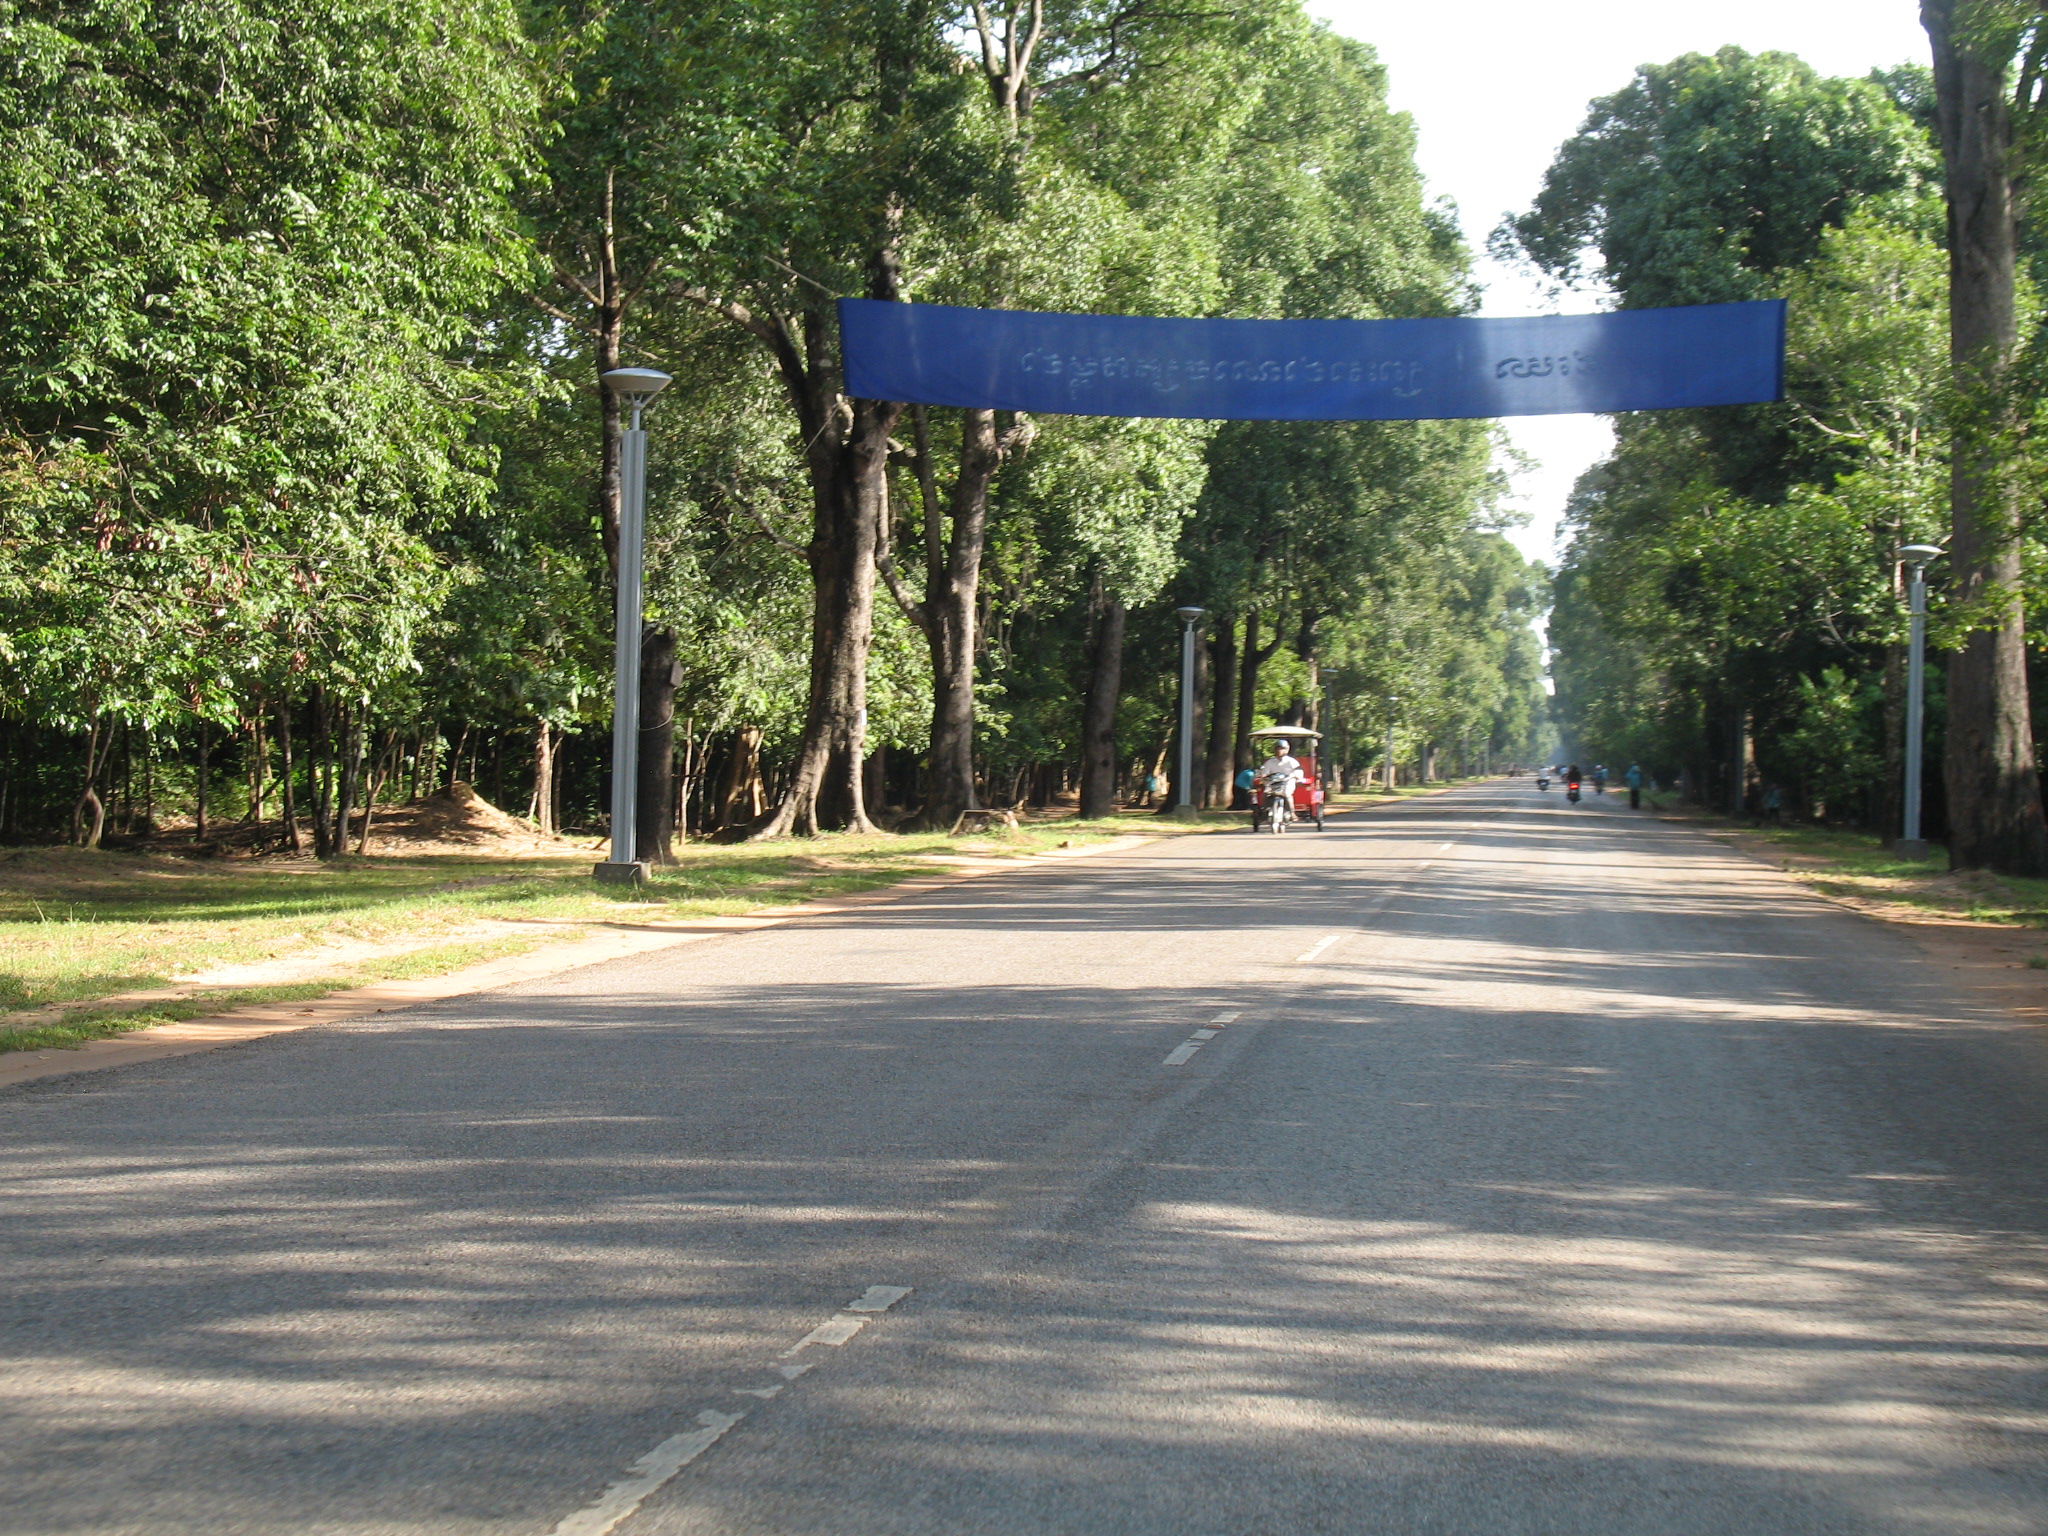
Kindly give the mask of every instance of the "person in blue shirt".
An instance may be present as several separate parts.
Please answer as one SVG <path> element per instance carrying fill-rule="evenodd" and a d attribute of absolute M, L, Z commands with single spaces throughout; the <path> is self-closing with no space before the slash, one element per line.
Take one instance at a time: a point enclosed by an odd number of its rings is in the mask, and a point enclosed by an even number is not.
<path fill-rule="evenodd" d="M 1252 806 L 1252 788 L 1255 781 L 1255 771 L 1249 766 L 1245 766 L 1236 773 L 1233 782 L 1233 795 L 1231 809 L 1236 810 L 1249 810 Z"/>
<path fill-rule="evenodd" d="M 1629 801 L 1631 809 L 1640 809 L 1642 787 L 1644 780 L 1643 772 L 1638 764 L 1632 763 L 1626 771 L 1625 777 L 1629 790 Z"/>

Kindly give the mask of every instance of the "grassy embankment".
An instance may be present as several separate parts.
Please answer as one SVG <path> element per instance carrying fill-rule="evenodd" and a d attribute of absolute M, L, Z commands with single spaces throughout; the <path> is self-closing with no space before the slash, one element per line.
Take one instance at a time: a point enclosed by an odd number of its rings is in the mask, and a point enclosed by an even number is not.
<path fill-rule="evenodd" d="M 940 835 L 837 836 L 756 846 L 689 845 L 639 893 L 598 886 L 588 876 L 593 855 L 522 858 L 398 854 L 320 865 L 307 858 L 224 862 L 67 849 L 0 850 L 0 1051 L 60 1047 L 248 1003 L 299 1000 L 383 980 L 430 976 L 579 936 L 595 923 L 611 926 L 743 913 L 874 888 L 941 868 L 949 857 L 1016 857 L 1136 832 L 1206 831 L 1215 822 L 1165 824 L 1163 818 L 1127 817 L 1115 822 L 1054 822 L 956 840 Z M 228 967 L 266 967 L 252 977 L 211 978 Z M 182 995 L 142 1001 L 122 995 L 165 988 Z"/>

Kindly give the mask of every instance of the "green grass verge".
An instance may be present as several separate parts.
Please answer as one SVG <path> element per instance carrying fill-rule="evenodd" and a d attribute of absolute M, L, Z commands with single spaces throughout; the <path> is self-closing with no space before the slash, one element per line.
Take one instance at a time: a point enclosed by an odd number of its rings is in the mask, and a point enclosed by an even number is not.
<path fill-rule="evenodd" d="M 202 991 L 185 998 L 128 1009 L 83 1009 L 54 1021 L 0 1030 L 0 1053 L 69 1048 L 136 1030 L 213 1014 L 229 1007 L 314 1000 L 344 990 L 377 982 L 439 975 L 474 964 L 526 952 L 559 936 L 551 932 L 548 936 L 438 946 L 388 958 L 376 964 L 338 970 L 304 982 Z"/>
<path fill-rule="evenodd" d="M 946 857 L 1015 857 L 1130 834 L 1207 830 L 1204 826 L 1148 816 L 1097 822 L 1051 822 L 955 839 L 940 834 L 833 836 L 758 845 L 688 845 L 640 891 L 600 886 L 589 876 L 596 854 L 555 859 L 392 855 L 322 864 L 293 858 L 226 863 L 64 848 L 0 851 L 0 1052 L 67 1045 L 244 1003 L 294 1000 L 380 980 L 440 974 L 485 959 L 573 936 L 584 924 L 631 924 L 740 913 L 876 888 L 942 867 Z M 221 987 L 172 1002 L 95 1009 L 99 1000 L 167 986 L 227 966 L 304 957 L 334 941 L 427 942 L 428 948 L 335 965 L 276 985 Z M 532 935 L 463 936 L 464 927 L 506 921 L 541 924 Z M 19 1018 L 61 1004 L 62 1018 Z"/>

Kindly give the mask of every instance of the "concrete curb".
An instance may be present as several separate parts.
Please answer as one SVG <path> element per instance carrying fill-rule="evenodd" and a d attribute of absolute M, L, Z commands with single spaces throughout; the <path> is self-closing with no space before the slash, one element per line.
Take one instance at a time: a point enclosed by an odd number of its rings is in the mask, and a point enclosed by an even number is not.
<path fill-rule="evenodd" d="M 683 922 L 618 925 L 580 939 L 544 945 L 523 955 L 472 965 L 438 977 L 375 983 L 300 1002 L 248 1005 L 199 1018 L 146 1028 L 75 1047 L 0 1054 L 0 1089 L 41 1078 L 102 1070 L 167 1059 L 411 1005 L 489 991 L 599 963 L 810 918 L 849 912 L 995 873 L 1055 867 L 1073 860 L 1129 850 L 1161 840 L 1163 834 L 1124 834 L 1085 848 L 1049 851 L 1010 860 L 969 861 L 865 892 L 730 917 L 710 917 Z"/>

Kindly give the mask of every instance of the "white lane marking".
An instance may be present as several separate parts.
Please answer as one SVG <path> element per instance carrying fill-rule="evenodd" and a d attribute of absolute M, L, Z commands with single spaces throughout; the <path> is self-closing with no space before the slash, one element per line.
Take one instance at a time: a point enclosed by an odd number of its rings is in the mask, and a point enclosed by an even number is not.
<path fill-rule="evenodd" d="M 727 1414 L 705 1409 L 697 1415 L 698 1428 L 669 1437 L 630 1465 L 626 1476 L 609 1485 L 595 1502 L 561 1520 L 550 1536 L 607 1536 L 653 1494 L 712 1446 L 745 1417 L 745 1412 Z M 784 1378 L 784 1384 L 734 1389 L 734 1393 L 768 1401 L 786 1391 L 786 1384 L 813 1370 L 815 1362 L 793 1363 L 789 1359 L 814 1343 L 842 1347 L 866 1327 L 870 1315 L 884 1312 L 913 1292 L 912 1286 L 872 1285 L 838 1314 L 815 1328 L 782 1356 L 773 1369 Z"/>
<path fill-rule="evenodd" d="M 846 1307 L 846 1311 L 854 1313 L 882 1313 L 912 1293 L 913 1288 L 906 1286 L 872 1285 L 857 1299 Z"/>
<path fill-rule="evenodd" d="M 1183 1043 L 1172 1051 L 1164 1060 L 1163 1066 L 1177 1066 L 1183 1064 L 1191 1058 L 1200 1047 L 1195 1043 Z"/>
<path fill-rule="evenodd" d="M 1199 1041 L 1207 1041 L 1214 1038 L 1219 1034 L 1220 1030 L 1212 1028 L 1206 1028 L 1195 1031 L 1189 1039 Z"/>
<path fill-rule="evenodd" d="M 867 1318 L 841 1314 L 819 1325 L 781 1356 L 786 1360 L 815 1343 L 841 1348 L 860 1332 L 867 1324 Z"/>
<path fill-rule="evenodd" d="M 669 1437 L 630 1465 L 627 1476 L 611 1484 L 594 1503 L 562 1519 L 550 1536 L 607 1536 L 646 1500 L 702 1454 L 745 1417 L 744 1413 L 725 1414 L 707 1410 L 698 1413 L 698 1428 Z"/>
<path fill-rule="evenodd" d="M 1342 934 L 1330 934 L 1319 941 L 1307 951 L 1297 958 L 1295 964 L 1306 963 L 1313 960 L 1341 938 Z"/>
<path fill-rule="evenodd" d="M 1241 1015 L 1241 1011 L 1231 1011 L 1219 1014 L 1210 1020 L 1211 1025 L 1227 1025 L 1237 1020 Z"/>
<path fill-rule="evenodd" d="M 1439 851 L 1447 851 L 1451 849 L 1455 846 L 1454 842 L 1446 842 L 1440 845 Z"/>

